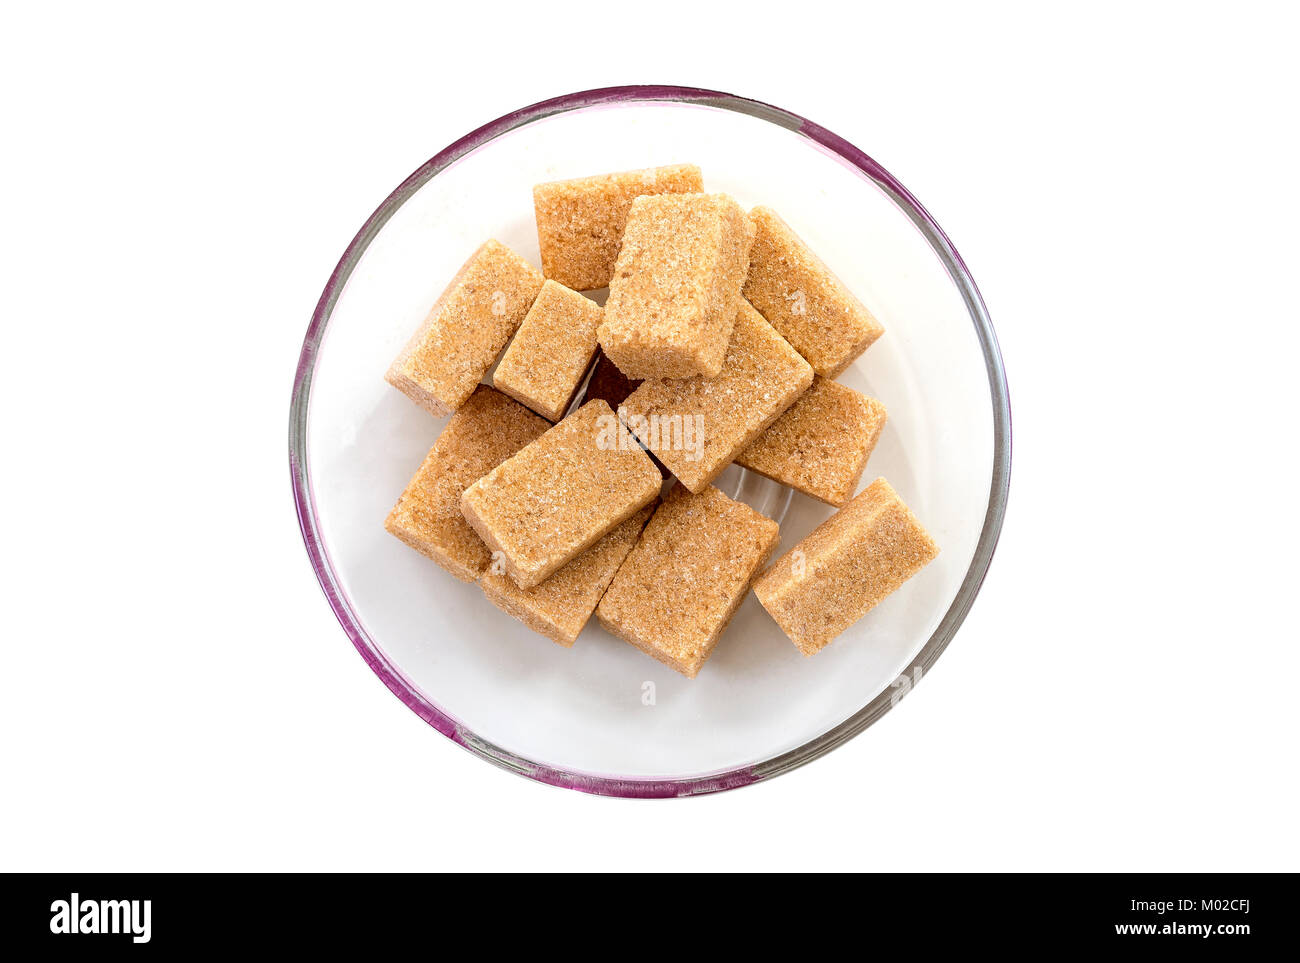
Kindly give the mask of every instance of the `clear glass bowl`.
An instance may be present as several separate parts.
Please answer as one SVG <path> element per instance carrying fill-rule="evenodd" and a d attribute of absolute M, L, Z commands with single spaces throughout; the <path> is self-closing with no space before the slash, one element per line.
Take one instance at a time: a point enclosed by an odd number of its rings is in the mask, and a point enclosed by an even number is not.
<path fill-rule="evenodd" d="M 432 158 L 395 190 L 361 228 L 330 278 L 307 331 L 292 393 L 290 463 L 297 510 L 311 564 L 341 625 L 372 669 L 399 698 L 435 729 L 488 761 L 539 781 L 595 793 L 641 797 L 687 795 L 745 786 L 805 764 L 863 731 L 915 685 L 951 640 L 981 586 L 1001 528 L 1009 479 L 1011 436 L 1007 387 L 995 335 L 974 281 L 944 232 L 905 188 L 862 151 L 814 123 L 776 107 L 715 91 L 642 85 L 573 93 L 521 109 L 468 134 Z M 890 418 L 862 481 L 885 475 L 942 546 L 939 558 L 816 657 L 801 657 L 750 594 L 697 680 L 686 680 L 607 633 L 593 619 L 573 649 L 560 648 L 492 607 L 475 586 L 459 582 L 383 531 L 383 519 L 443 426 L 383 382 L 385 369 L 470 250 L 492 235 L 539 264 L 530 188 L 539 181 L 677 162 L 700 164 L 708 190 L 729 192 L 744 206 L 766 203 L 782 214 L 880 318 L 887 332 L 840 380 L 885 401 Z M 783 553 L 832 512 L 828 507 L 732 466 L 716 484 L 780 521 Z"/>

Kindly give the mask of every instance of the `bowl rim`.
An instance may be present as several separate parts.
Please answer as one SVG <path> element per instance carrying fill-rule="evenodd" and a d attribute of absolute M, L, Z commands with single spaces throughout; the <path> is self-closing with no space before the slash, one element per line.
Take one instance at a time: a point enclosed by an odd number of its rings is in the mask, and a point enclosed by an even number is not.
<path fill-rule="evenodd" d="M 832 132 L 795 113 L 756 100 L 709 89 L 669 85 L 629 85 L 580 91 L 544 100 L 504 115 L 460 138 L 419 167 L 383 201 L 352 240 L 328 280 L 306 332 L 294 380 L 289 422 L 289 462 L 295 506 L 309 560 L 334 614 L 364 660 L 393 693 L 429 725 L 470 752 L 498 766 L 541 783 L 595 794 L 636 798 L 663 798 L 719 792 L 750 785 L 791 771 L 839 747 L 877 721 L 928 672 L 961 625 L 981 587 L 998 542 L 1008 499 L 1012 444 L 1011 413 L 1004 363 L 988 311 L 967 266 L 937 222 L 905 187 L 867 154 Z M 627 779 L 565 770 L 540 763 L 494 745 L 458 723 L 432 702 L 390 661 L 362 624 L 334 569 L 319 526 L 307 452 L 307 423 L 314 369 L 326 329 L 343 287 L 371 242 L 398 208 L 435 175 L 462 157 L 507 132 L 562 112 L 638 102 L 673 102 L 731 110 L 770 122 L 807 138 L 813 145 L 838 157 L 880 187 L 911 220 L 936 253 L 962 297 L 979 339 L 989 380 L 994 426 L 994 456 L 986 517 L 969 568 L 943 619 L 899 679 L 849 718 L 803 744 L 758 763 L 709 774 L 675 779 Z"/>

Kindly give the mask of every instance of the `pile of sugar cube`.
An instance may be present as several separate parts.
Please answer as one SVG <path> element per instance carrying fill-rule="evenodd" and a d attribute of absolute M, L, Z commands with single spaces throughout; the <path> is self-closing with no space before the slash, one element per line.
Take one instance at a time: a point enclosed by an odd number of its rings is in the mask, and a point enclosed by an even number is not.
<path fill-rule="evenodd" d="M 834 380 L 884 332 L 875 318 L 778 215 L 764 206 L 746 212 L 729 195 L 705 192 L 700 168 L 685 164 L 538 184 L 534 198 L 542 271 L 494 239 L 471 254 L 390 368 L 386 380 L 435 416 L 452 416 L 385 522 L 388 531 L 463 581 L 477 582 L 491 603 L 563 646 L 572 646 L 593 613 L 607 630 L 688 677 L 697 676 L 749 589 L 803 655 L 818 652 L 935 557 L 939 548 L 883 477 L 853 496 L 887 417 L 883 404 Z M 779 539 L 778 524 L 710 484 L 732 462 L 836 508 L 837 512 L 763 571 Z M 604 307 L 581 292 L 609 288 Z"/>

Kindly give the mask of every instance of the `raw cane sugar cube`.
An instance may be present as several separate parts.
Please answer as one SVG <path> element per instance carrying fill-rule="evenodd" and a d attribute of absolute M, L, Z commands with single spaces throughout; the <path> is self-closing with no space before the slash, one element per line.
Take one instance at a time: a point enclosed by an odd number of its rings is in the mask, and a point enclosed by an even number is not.
<path fill-rule="evenodd" d="M 693 679 L 712 653 L 720 637 L 746 595 L 751 580 L 779 541 L 778 523 L 711 487 L 696 495 L 674 485 L 654 515 L 598 605 L 597 616 L 604 628 L 685 676 Z"/>
<path fill-rule="evenodd" d="M 880 477 L 843 508 L 807 536 L 755 581 L 753 590 L 761 603 L 804 656 L 815 654 L 938 555 L 938 547 L 887 481 Z"/>
<path fill-rule="evenodd" d="M 883 326 L 775 212 L 765 207 L 755 207 L 749 214 L 755 233 L 744 295 L 810 363 L 817 374 L 829 379 L 837 377 L 883 333 Z"/>
<path fill-rule="evenodd" d="M 602 288 L 609 284 L 632 202 L 636 196 L 669 193 L 698 193 L 704 191 L 700 169 L 694 165 L 680 164 L 647 169 L 606 174 L 538 184 L 533 189 L 538 238 L 544 275 L 572 289 L 581 291 Z"/>
<path fill-rule="evenodd" d="M 520 589 L 511 578 L 489 566 L 479 581 L 485 595 L 493 604 L 528 627 L 567 648 L 573 645 L 592 614 L 619 567 L 635 544 L 654 507 L 652 503 L 610 532 L 594 545 L 532 589 Z"/>
<path fill-rule="evenodd" d="M 881 402 L 836 382 L 816 376 L 809 389 L 779 418 L 735 458 L 736 464 L 836 507 L 842 507 L 854 493 L 869 457 L 879 438 L 886 420 L 886 408 Z"/>
<path fill-rule="evenodd" d="M 586 297 L 552 280 L 546 280 L 492 376 L 496 387 L 553 422 L 559 421 L 565 413 L 587 371 L 597 347 L 596 332 L 602 317 L 602 308 Z"/>
<path fill-rule="evenodd" d="M 638 197 L 632 203 L 598 337 L 603 350 L 628 378 L 683 378 L 698 375 L 713 377 L 721 370 L 747 270 L 752 234 L 750 220 L 732 198 L 723 194 L 670 194 Z"/>
<path fill-rule="evenodd" d="M 747 302 L 741 301 L 723 367 L 717 377 L 647 380 L 628 397 L 618 411 L 626 426 L 691 492 L 701 492 L 765 429 L 786 411 L 808 389 L 814 377 L 810 365 Z"/>
<path fill-rule="evenodd" d="M 550 427 L 546 421 L 490 387 L 481 384 L 449 421 L 384 523 L 388 531 L 463 581 L 474 582 L 490 562 L 490 551 L 464 519 L 460 510 L 460 497 L 465 488 L 539 436 Z"/>
<path fill-rule="evenodd" d="M 461 509 L 466 519 L 493 552 L 520 588 L 531 588 L 561 568 L 658 496 L 662 479 L 650 459 L 626 433 L 607 404 L 594 400 L 571 414 L 467 488 L 461 497 Z"/>
<path fill-rule="evenodd" d="M 486 241 L 463 265 L 390 368 L 386 380 L 436 416 L 446 416 L 457 409 L 468 399 L 524 318 L 543 285 L 542 274 L 519 255 L 495 240 Z"/>

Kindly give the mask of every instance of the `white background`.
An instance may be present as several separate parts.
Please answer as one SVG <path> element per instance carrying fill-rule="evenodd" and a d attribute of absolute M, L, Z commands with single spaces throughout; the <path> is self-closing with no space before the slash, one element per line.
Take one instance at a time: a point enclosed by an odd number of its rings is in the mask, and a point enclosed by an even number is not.
<path fill-rule="evenodd" d="M 1298 386 L 1294 13 L 1282 5 L 769 5 L 607 5 L 230 5 L 197 14 L 174 6 L 20 8 L 0 31 L 3 142 L 0 208 L 4 656 L 0 674 L 0 869 L 79 870 L 207 869 L 1298 869 L 1295 428 Z M 1001 338 L 1011 389 L 1016 441 L 1010 507 L 993 569 L 963 629 L 924 683 L 868 733 L 807 768 L 743 791 L 677 802 L 607 800 L 540 786 L 488 766 L 430 730 L 373 677 L 335 622 L 308 566 L 292 508 L 286 453 L 288 399 L 302 334 L 330 270 L 363 220 L 404 176 L 461 134 L 516 107 L 568 91 L 620 83 L 674 83 L 723 89 L 790 108 L 847 137 L 901 178 L 946 228 L 980 284 Z"/>

